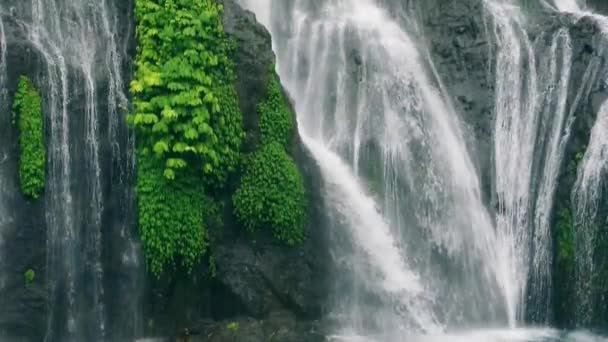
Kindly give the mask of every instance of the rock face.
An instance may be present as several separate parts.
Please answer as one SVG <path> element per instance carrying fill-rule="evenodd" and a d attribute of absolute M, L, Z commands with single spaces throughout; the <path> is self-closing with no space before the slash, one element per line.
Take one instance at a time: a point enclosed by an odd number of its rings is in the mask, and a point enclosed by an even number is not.
<path fill-rule="evenodd" d="M 46 322 L 52 314 L 59 320 L 65 320 L 63 307 L 50 305 L 52 300 L 62 301 L 66 298 L 51 296 L 49 279 L 54 279 L 59 286 L 64 286 L 55 274 L 48 269 L 51 254 L 48 250 L 50 234 L 48 223 L 52 201 L 48 193 L 37 201 L 24 197 L 19 189 L 18 166 L 19 147 L 17 126 L 11 122 L 11 107 L 19 76 L 25 75 L 34 81 L 44 97 L 45 130 L 47 143 L 52 133 L 50 128 L 49 89 L 50 78 L 48 65 L 41 53 L 27 38 L 28 27 L 24 23 L 31 22 L 31 3 L 27 1 L 1 0 L 0 5 L 0 14 L 6 40 L 5 60 L 6 74 L 0 87 L 3 95 L 0 103 L 0 202 L 0 215 L 6 215 L 0 219 L 0 273 L 3 279 L 0 283 L 0 340 L 41 341 L 53 327 Z M 125 298 L 118 285 L 120 276 L 112 271 L 121 265 L 121 253 L 112 253 L 123 247 L 115 243 L 125 223 L 129 220 L 130 200 L 125 194 L 130 191 L 129 173 L 126 169 L 128 154 L 126 124 L 117 134 L 114 141 L 109 141 L 108 130 L 109 123 L 107 98 L 108 80 L 103 74 L 94 75 L 93 83 L 98 90 L 95 101 L 101 138 L 100 145 L 101 185 L 104 207 L 101 219 L 105 228 L 103 240 L 103 267 L 108 279 L 115 279 L 104 284 L 106 295 L 121 303 L 121 306 L 108 305 L 108 324 L 114 327 L 130 325 L 124 318 L 130 314 Z M 89 156 L 86 146 L 84 110 L 84 92 L 80 85 L 85 84 L 81 72 L 72 65 L 68 65 L 66 72 L 69 96 L 66 101 L 70 119 L 70 147 L 74 206 L 78 215 L 74 216 L 74 227 L 86 234 L 88 223 L 87 214 L 91 199 L 85 162 Z M 132 22 L 131 1 L 118 1 L 109 3 L 116 12 L 118 29 L 125 34 L 117 39 L 118 50 L 125 57 L 131 44 Z M 31 269 L 35 275 L 32 283 L 26 284 L 24 273 Z M 89 255 L 84 254 L 78 258 L 84 267 L 90 267 Z M 126 63 L 122 73 L 129 75 Z M 47 155 L 51 154 L 51 148 L 47 146 Z"/>
<path fill-rule="evenodd" d="M 432 58 L 441 79 L 474 139 L 468 143 L 480 171 L 485 200 L 490 208 L 495 207 L 492 182 L 494 176 L 493 159 L 495 68 L 495 61 L 491 52 L 496 49 L 492 31 L 488 31 L 483 2 L 478 0 L 448 2 L 431 0 L 418 3 L 418 11 L 423 19 L 423 29 Z M 530 38 L 534 40 L 537 61 L 541 61 L 544 54 L 548 53 L 547 39 L 562 27 L 566 27 L 572 39 L 573 61 L 568 93 L 567 110 L 572 111 L 574 120 L 558 182 L 551 226 L 554 250 L 554 260 L 558 260 L 559 234 L 558 213 L 571 209 L 570 197 L 576 178 L 576 155 L 584 152 L 589 140 L 589 134 L 601 105 L 608 95 L 601 75 L 606 66 L 605 41 L 601 36 L 596 23 L 590 18 L 576 19 L 570 16 L 551 12 L 539 5 L 533 3 L 527 11 L 532 22 L 528 27 Z M 561 327 L 572 327 L 574 323 L 571 307 L 575 306 L 573 289 L 574 271 L 561 261 L 555 261 L 552 270 L 554 288 L 551 299 L 538 296 L 528 307 L 542 306 L 544 301 L 550 300 L 552 307 L 549 316 L 528 310 L 526 321 L 554 324 Z M 605 2 L 592 0 L 587 4 L 601 11 L 607 11 Z M 596 326 L 605 326 L 605 313 L 598 313 Z M 593 76 L 585 79 L 586 72 Z M 605 302 L 598 306 L 606 307 Z"/>
<path fill-rule="evenodd" d="M 324 231 L 322 216 L 321 182 L 316 165 L 295 136 L 291 153 L 304 175 L 310 200 L 308 238 L 306 243 L 297 248 L 284 247 L 267 234 L 250 235 L 233 220 L 229 194 L 222 200 L 226 204 L 222 211 L 223 228 L 211 222 L 213 274 L 211 278 L 206 257 L 192 273 L 159 280 L 146 275 L 137 240 L 128 240 L 125 236 L 137 236 L 131 135 L 122 121 L 115 141 L 108 134 L 108 102 L 104 96 L 109 86 L 107 78 L 100 74 L 95 81 L 99 92 L 97 104 L 98 117 L 102 138 L 99 142 L 103 197 L 102 265 L 104 273 L 104 306 L 110 340 L 117 341 L 144 336 L 167 336 L 173 338 L 185 328 L 201 333 L 202 340 L 227 341 L 314 341 L 319 318 L 324 310 L 326 281 Z M 61 304 L 64 299 L 51 296 L 49 279 L 60 280 L 47 273 L 49 230 L 47 226 L 49 196 L 35 201 L 23 197 L 18 187 L 18 133 L 11 121 L 11 105 L 19 76 L 28 75 L 45 94 L 49 77 L 46 62 L 25 36 L 26 32 L 20 21 L 30 22 L 29 2 L 0 0 L 3 27 L 7 38 L 7 74 L 2 88 L 8 90 L 0 105 L 0 215 L 0 265 L 0 339 L 4 341 L 42 341 L 52 330 L 56 333 L 55 340 L 59 340 L 66 322 L 65 309 Z M 256 22 L 253 14 L 244 11 L 232 0 L 225 0 L 225 29 L 237 43 L 234 59 L 238 76 L 237 91 L 247 130 L 252 133 L 257 127 L 257 104 L 264 98 L 267 81 L 275 61 L 269 33 Z M 75 216 L 84 237 L 88 234 L 86 211 L 90 202 L 90 187 L 82 161 L 90 157 L 85 149 L 84 94 L 80 86 L 84 81 L 79 71 L 68 65 L 70 130 L 73 194 L 79 216 Z M 131 71 L 130 62 L 134 54 L 133 1 L 113 0 L 110 5 L 117 16 L 119 52 L 124 61 L 122 78 L 127 86 Z M 26 286 L 24 273 L 30 269 L 35 271 L 35 280 Z M 83 246 L 81 263 L 86 266 L 91 252 Z M 246 144 L 249 151 L 256 142 L 255 134 L 249 134 Z M 84 287 L 79 295 L 85 296 L 92 288 Z M 49 113 L 47 109 L 47 139 L 51 134 L 48 124 Z M 48 108 L 49 97 L 45 96 L 44 108 Z M 55 317 L 54 323 L 48 324 L 50 316 Z M 84 309 L 80 314 L 89 315 Z"/>

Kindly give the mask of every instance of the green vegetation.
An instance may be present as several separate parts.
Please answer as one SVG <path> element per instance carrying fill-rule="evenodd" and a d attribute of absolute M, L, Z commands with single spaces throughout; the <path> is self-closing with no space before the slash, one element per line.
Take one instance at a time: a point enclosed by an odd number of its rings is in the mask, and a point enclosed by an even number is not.
<path fill-rule="evenodd" d="M 21 188 L 23 193 L 31 198 L 36 199 L 43 193 L 45 185 L 45 165 L 46 155 L 44 141 L 44 135 L 42 105 L 41 97 L 34 85 L 27 77 L 21 76 L 13 104 L 14 116 L 18 121 L 20 154 L 19 171 Z"/>
<path fill-rule="evenodd" d="M 139 213 L 139 228 L 147 261 L 148 267 L 154 275 L 160 276 L 168 266 L 175 266 L 175 258 L 180 259 L 182 266 L 189 270 L 193 267 L 207 248 L 208 240 L 203 218 L 205 206 L 205 197 L 201 179 L 195 172 L 183 173 L 181 177 L 174 180 L 169 180 L 163 176 L 162 161 L 148 149 L 142 147 L 138 152 L 138 166 L 137 189 Z"/>
<path fill-rule="evenodd" d="M 276 76 L 272 71 L 265 101 L 259 105 L 261 148 L 250 159 L 244 175 L 236 173 L 243 162 L 242 147 L 245 134 L 235 86 L 234 67 L 230 57 L 235 47 L 234 42 L 227 37 L 222 26 L 222 7 L 214 0 L 136 0 L 136 12 L 138 49 L 135 61 L 136 71 L 130 87 L 135 110 L 126 118 L 137 134 L 139 228 L 149 271 L 159 277 L 168 269 L 178 265 L 189 271 L 209 249 L 210 241 L 208 228 L 223 225 L 220 210 L 206 195 L 231 193 L 234 181 L 242 176 L 242 184 L 232 198 L 236 206 L 234 213 L 242 224 L 252 231 L 267 225 L 271 227 L 278 239 L 292 245 L 304 239 L 305 200 L 303 180 L 295 164 L 287 152 L 294 129 L 294 117 Z M 208 258 L 210 275 L 215 276 L 215 260 L 212 255 Z"/>
<path fill-rule="evenodd" d="M 36 275 L 34 270 L 32 269 L 27 269 L 24 273 L 25 284 L 28 285 L 32 284 L 35 279 Z"/>
<path fill-rule="evenodd" d="M 566 269 L 571 270 L 573 269 L 575 252 L 574 243 L 574 228 L 572 214 L 569 208 L 565 207 L 558 212 L 557 221 L 557 242 L 558 240 L 557 256 L 558 262 L 563 265 Z"/>
<path fill-rule="evenodd" d="M 575 242 L 575 224 L 572 209 L 573 204 L 570 195 L 571 190 L 576 180 L 577 169 L 584 156 L 585 147 L 583 146 L 577 152 L 573 154 L 568 163 L 562 181 L 561 188 L 558 188 L 556 208 L 555 207 L 556 217 L 554 229 L 555 253 L 555 261 L 553 274 L 555 287 L 553 297 L 555 319 L 558 325 L 563 326 L 572 326 L 574 318 L 572 308 L 575 303 L 575 259 L 576 255 Z"/>
<path fill-rule="evenodd" d="M 276 238 L 290 245 L 294 245 L 304 240 L 304 231 L 306 200 L 302 176 L 295 164 L 280 144 L 274 142 L 264 146 L 252 156 L 241 184 L 233 197 L 235 214 L 239 221 L 251 232 L 267 227 L 272 229 Z"/>
<path fill-rule="evenodd" d="M 224 33 L 221 18 L 222 6 L 217 4 L 215 0 L 136 0 L 136 11 L 138 48 L 135 77 L 131 84 L 131 91 L 134 97 L 135 112 L 128 117 L 129 123 L 137 129 L 138 139 L 143 145 L 152 149 L 156 155 L 164 161 L 164 177 L 174 180 L 179 170 L 197 168 L 205 175 L 204 180 L 207 184 L 222 185 L 229 173 L 235 170 L 240 156 L 240 149 L 244 136 L 241 114 L 239 110 L 233 85 L 234 78 L 233 67 L 229 57 L 233 45 Z"/>
<path fill-rule="evenodd" d="M 294 245 L 303 241 L 305 237 L 304 229 L 306 213 L 306 199 L 303 179 L 295 163 L 286 151 L 290 144 L 294 129 L 294 114 L 285 98 L 278 80 L 271 67 L 266 99 L 258 107 L 260 139 L 261 146 L 248 158 L 244 176 L 239 187 L 233 196 L 234 212 L 239 222 L 252 232 L 265 228 L 272 229 L 274 236 L 279 240 L 289 245 Z"/>
<path fill-rule="evenodd" d="M 136 72 L 130 88 L 133 96 L 134 112 L 128 116 L 128 123 L 136 129 L 138 144 L 138 178 L 137 185 L 140 229 L 148 267 L 158 277 L 179 259 L 183 267 L 190 270 L 208 248 L 208 241 L 204 217 L 206 202 L 205 188 L 221 188 L 236 169 L 241 157 L 240 151 L 244 135 L 242 120 L 233 83 L 235 79 L 232 63 L 228 57 L 234 47 L 223 31 L 221 15 L 223 8 L 214 0 L 136 0 L 136 11 L 138 48 L 135 64 Z"/>
<path fill-rule="evenodd" d="M 273 142 L 277 142 L 286 147 L 289 146 L 294 128 L 294 116 L 289 105 L 284 96 L 279 82 L 273 71 L 271 73 L 267 89 L 267 98 L 258 107 L 258 112 L 260 116 L 259 129 L 260 130 L 261 142 L 264 145 Z"/>

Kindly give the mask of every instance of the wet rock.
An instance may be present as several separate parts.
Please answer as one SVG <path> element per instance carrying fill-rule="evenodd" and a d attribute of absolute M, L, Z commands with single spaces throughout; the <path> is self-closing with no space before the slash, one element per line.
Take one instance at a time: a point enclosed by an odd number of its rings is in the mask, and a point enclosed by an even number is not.
<path fill-rule="evenodd" d="M 147 302 L 148 324 L 146 330 L 157 335 L 169 336 L 186 328 L 203 332 L 199 335 L 193 335 L 193 341 L 317 341 L 311 328 L 326 310 L 328 272 L 327 267 L 328 249 L 325 244 L 324 205 L 321 194 L 322 180 L 319 170 L 314 160 L 304 148 L 295 130 L 290 153 L 303 174 L 310 205 L 308 211 L 307 240 L 300 246 L 288 247 L 278 243 L 266 229 L 254 234 L 249 233 L 234 220 L 229 194 L 224 198 L 223 227 L 209 227 L 212 242 L 211 251 L 216 269 L 214 278 L 210 276 L 204 259 L 200 267 L 193 272 L 197 281 L 191 275 L 158 281 L 151 280 L 152 288 Z M 235 63 L 237 78 L 236 89 L 247 132 L 257 131 L 258 120 L 257 105 L 266 97 L 266 86 L 274 66 L 275 58 L 271 45 L 271 37 L 265 28 L 256 21 L 252 13 L 244 10 L 233 0 L 223 0 L 225 31 L 237 43 L 233 58 Z M 257 144 L 256 134 L 249 134 L 245 148 L 250 152 Z"/>

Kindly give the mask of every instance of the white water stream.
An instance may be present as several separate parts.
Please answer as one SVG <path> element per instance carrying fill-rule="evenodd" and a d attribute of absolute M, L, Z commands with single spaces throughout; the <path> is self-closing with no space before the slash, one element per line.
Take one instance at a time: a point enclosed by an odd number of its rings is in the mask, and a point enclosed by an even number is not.
<path fill-rule="evenodd" d="M 334 253 L 341 260 L 354 259 L 348 269 L 355 270 L 354 282 L 362 284 L 361 288 L 336 294 L 335 305 L 339 317 L 345 317 L 341 329 L 357 334 L 376 329 L 383 331 L 414 329 L 429 332 L 440 331 L 457 323 L 515 325 L 515 312 L 520 293 L 519 275 L 512 269 L 519 266 L 516 254 L 511 249 L 518 244 L 513 234 L 497 234 L 490 216 L 482 203 L 479 179 L 467 150 L 457 114 L 442 92 L 420 43 L 414 40 L 376 3 L 369 0 L 356 2 L 334 1 L 319 3 L 297 1 L 284 7 L 276 2 L 250 0 L 248 4 L 271 29 L 285 24 L 274 22 L 273 14 L 291 10 L 287 37 L 274 30 L 279 73 L 296 103 L 301 136 L 321 167 L 328 189 L 326 193 L 329 210 L 338 212 L 353 239 L 352 251 L 342 253 L 343 246 L 336 245 Z M 371 305 L 365 294 L 394 293 L 396 288 L 401 291 L 379 307 Z M 443 270 L 432 265 L 438 262 L 445 263 Z M 406 279 L 397 288 L 395 279 Z"/>
<path fill-rule="evenodd" d="M 568 31 L 563 28 L 554 33 L 545 51 L 539 52 L 537 44 L 528 38 L 525 15 L 514 1 L 484 1 L 489 31 L 495 41 L 496 83 L 494 145 L 494 186 L 497 197 L 496 221 L 491 220 L 481 200 L 478 176 L 468 154 L 458 116 L 440 86 L 431 62 L 427 58 L 423 42 L 415 40 L 374 1 L 293 1 L 289 2 L 242 0 L 273 33 L 279 73 L 296 103 L 300 133 L 322 169 L 328 188 L 326 195 L 331 210 L 339 213 L 353 241 L 350 247 L 339 246 L 344 240 L 337 239 L 334 254 L 342 262 L 351 259 L 349 270 L 357 274 L 348 281 L 364 285 L 336 298 L 337 317 L 343 317 L 342 330 L 354 336 L 377 330 L 386 331 L 412 328 L 427 332 L 444 330 L 459 325 L 498 325 L 514 327 L 524 318 L 526 295 L 538 297 L 534 310 L 538 320 L 548 320 L 552 295 L 552 247 L 550 228 L 556 186 L 570 132 L 575 106 L 566 106 L 572 62 L 572 45 Z M 418 300 L 404 313 L 393 309 L 394 301 L 383 302 L 378 309 L 366 299 L 351 299 L 397 288 L 394 279 L 409 279 L 401 282 L 406 301 Z M 388 324 L 369 324 L 375 314 Z M 578 8 L 574 2 L 560 4 L 560 9 Z M 423 318 L 412 324 L 412 315 Z M 370 290 L 371 283 L 382 288 Z"/>

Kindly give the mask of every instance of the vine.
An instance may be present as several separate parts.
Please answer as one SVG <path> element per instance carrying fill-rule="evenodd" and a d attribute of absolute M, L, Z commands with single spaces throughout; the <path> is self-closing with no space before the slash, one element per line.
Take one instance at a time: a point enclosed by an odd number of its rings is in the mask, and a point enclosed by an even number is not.
<path fill-rule="evenodd" d="M 43 193 L 45 185 L 45 166 L 46 156 L 44 140 L 43 115 L 42 110 L 42 101 L 39 92 L 31 81 L 31 80 L 24 76 L 20 76 L 19 82 L 13 105 L 14 119 L 18 120 L 20 153 L 19 168 L 20 181 L 22 192 L 27 196 L 36 199 Z"/>

